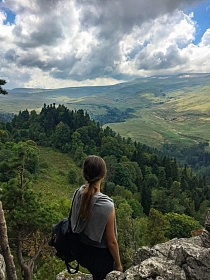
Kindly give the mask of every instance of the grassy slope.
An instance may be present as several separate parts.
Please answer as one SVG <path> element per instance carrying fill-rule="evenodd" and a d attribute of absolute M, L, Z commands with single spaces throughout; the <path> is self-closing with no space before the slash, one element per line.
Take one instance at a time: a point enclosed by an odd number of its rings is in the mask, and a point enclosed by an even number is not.
<path fill-rule="evenodd" d="M 73 161 L 68 154 L 64 154 L 47 147 L 39 147 L 40 153 L 40 174 L 35 183 L 33 187 L 37 190 L 45 191 L 44 192 L 48 200 L 53 199 L 53 200 L 58 198 L 61 199 L 67 199 L 72 197 L 73 193 L 78 186 L 78 184 L 74 185 L 68 183 L 68 173 L 70 169 L 77 170 L 79 175 L 80 170 L 76 167 Z"/>
<path fill-rule="evenodd" d="M 151 106 L 142 108 L 136 110 L 134 119 L 127 119 L 124 123 L 109 124 L 110 127 L 118 132 L 123 136 L 128 137 L 128 136 L 135 140 L 139 140 L 152 146 L 156 146 L 157 147 L 165 142 L 171 143 L 172 142 L 177 144 L 180 143 L 189 145 L 190 144 L 201 140 L 210 141 L 210 132 L 209 128 L 210 120 L 210 86 L 206 86 L 202 87 L 199 87 L 189 92 L 182 91 L 176 92 L 171 92 L 169 97 L 163 98 L 156 98 L 151 94 L 146 96 L 151 100 L 153 99 L 157 102 Z M 161 104 L 157 104 L 158 100 Z"/>

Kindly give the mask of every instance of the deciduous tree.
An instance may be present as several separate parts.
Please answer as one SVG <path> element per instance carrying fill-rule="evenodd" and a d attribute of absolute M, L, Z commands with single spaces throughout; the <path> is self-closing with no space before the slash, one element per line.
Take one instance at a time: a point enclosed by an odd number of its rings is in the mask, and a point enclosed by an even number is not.
<path fill-rule="evenodd" d="M 168 213 L 164 215 L 164 220 L 166 221 L 165 232 L 165 236 L 170 239 L 175 238 L 187 238 L 191 237 L 191 231 L 194 230 L 200 229 L 202 227 L 198 221 L 197 221 L 192 217 L 188 216 L 184 214 L 170 213 Z"/>

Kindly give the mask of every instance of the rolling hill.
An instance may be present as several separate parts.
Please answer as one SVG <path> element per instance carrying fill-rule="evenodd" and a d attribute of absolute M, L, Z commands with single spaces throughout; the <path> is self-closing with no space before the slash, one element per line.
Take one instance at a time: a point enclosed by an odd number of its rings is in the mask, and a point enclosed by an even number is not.
<path fill-rule="evenodd" d="M 40 110 L 44 103 L 49 104 L 63 104 L 72 110 L 85 109 L 90 115 L 104 126 L 109 126 L 118 133 L 123 136 L 128 137 L 154 147 L 159 147 L 165 143 L 171 143 L 187 145 L 204 141 L 209 143 L 210 139 L 210 132 L 209 128 L 210 120 L 210 74 L 197 74 L 185 74 L 165 76 L 158 76 L 146 78 L 139 78 L 135 80 L 111 86 L 96 86 L 74 87 L 55 89 L 29 89 L 23 88 L 8 90 L 8 96 L 0 96 L 0 113 L 7 112 L 12 113 L 16 113 L 21 110 Z"/>

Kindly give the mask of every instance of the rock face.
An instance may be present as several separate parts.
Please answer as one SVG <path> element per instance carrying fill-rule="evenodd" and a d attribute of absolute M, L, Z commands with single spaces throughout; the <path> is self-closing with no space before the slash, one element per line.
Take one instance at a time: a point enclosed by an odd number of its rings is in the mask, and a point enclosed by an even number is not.
<path fill-rule="evenodd" d="M 205 227 L 203 230 L 201 235 L 189 238 L 173 239 L 167 242 L 153 246 L 152 248 L 144 247 L 138 249 L 134 257 L 132 266 L 128 270 L 123 273 L 125 279 L 131 280 L 129 279 L 172 280 L 210 280 L 210 211 L 209 211 L 206 218 Z M 112 272 L 107 275 L 107 280 L 118 279 L 119 273 Z"/>
<path fill-rule="evenodd" d="M 139 248 L 136 253 L 131 267 L 123 273 L 116 271 L 112 271 L 107 275 L 106 280 L 139 280 L 143 279 L 154 280 L 210 280 L 210 211 L 209 211 L 206 218 L 205 227 L 203 230 L 201 235 L 189 238 L 173 239 L 167 242 L 153 246 L 152 248 L 146 247 Z M 91 280 L 90 275 L 84 274 L 81 274 L 73 276 L 74 280 Z M 71 279 L 69 278 L 57 278 L 57 280 Z"/>
<path fill-rule="evenodd" d="M 0 254 L 0 280 L 5 280 L 6 279 L 5 272 L 5 264 L 3 256 Z"/>
<path fill-rule="evenodd" d="M 77 274 L 73 274 L 73 276 L 66 276 L 70 274 L 67 273 L 67 270 L 66 270 L 60 273 L 56 276 L 56 280 L 68 280 L 72 279 L 77 280 L 92 280 L 92 276 L 91 274 L 87 274 L 79 272 Z"/>

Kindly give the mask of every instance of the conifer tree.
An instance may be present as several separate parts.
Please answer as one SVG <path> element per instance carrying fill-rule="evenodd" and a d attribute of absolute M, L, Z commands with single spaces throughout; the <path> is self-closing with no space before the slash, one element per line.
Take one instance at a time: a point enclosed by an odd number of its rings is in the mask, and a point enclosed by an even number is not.
<path fill-rule="evenodd" d="M 149 215 L 151 204 L 152 197 L 151 193 L 151 189 L 150 186 L 147 186 L 145 181 L 144 180 L 143 185 L 141 199 L 141 204 L 143 208 L 144 213 L 147 215 Z"/>
<path fill-rule="evenodd" d="M 167 240 L 164 235 L 164 227 L 165 223 L 164 218 L 162 213 L 158 211 L 151 207 L 148 220 L 147 234 L 148 242 L 150 246 L 154 246 L 156 244 L 165 242 Z"/>
<path fill-rule="evenodd" d="M 0 94 L 6 95 L 7 94 L 9 93 L 5 90 L 3 89 L 2 88 L 1 86 L 6 84 L 6 81 L 2 79 L 0 79 Z"/>

